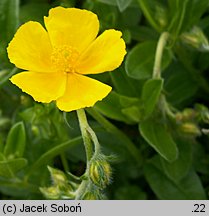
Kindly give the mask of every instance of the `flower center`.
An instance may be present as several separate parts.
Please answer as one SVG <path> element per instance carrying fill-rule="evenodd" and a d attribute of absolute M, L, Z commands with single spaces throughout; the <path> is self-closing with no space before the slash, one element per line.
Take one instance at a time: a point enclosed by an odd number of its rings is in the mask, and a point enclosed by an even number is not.
<path fill-rule="evenodd" d="M 79 54 L 77 50 L 70 46 L 66 46 L 67 45 L 63 46 L 55 47 L 54 46 L 51 58 L 52 64 L 54 68 L 60 71 L 67 73 L 71 73 L 75 72 L 75 65 L 78 58 Z"/>

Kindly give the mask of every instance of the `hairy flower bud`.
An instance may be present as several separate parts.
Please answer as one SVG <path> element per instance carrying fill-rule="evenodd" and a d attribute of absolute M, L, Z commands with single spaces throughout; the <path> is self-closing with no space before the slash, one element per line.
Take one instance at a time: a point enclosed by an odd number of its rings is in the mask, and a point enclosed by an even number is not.
<path fill-rule="evenodd" d="M 98 198 L 94 193 L 90 192 L 86 192 L 82 198 L 84 200 L 98 200 Z"/>
<path fill-rule="evenodd" d="M 93 158 L 92 159 L 90 163 L 89 172 L 89 176 L 92 182 L 97 186 L 103 189 L 104 188 L 109 184 L 110 184 L 111 180 L 111 175 L 112 173 L 110 165 L 107 160 L 105 156 L 101 155 L 103 156 L 99 155 L 101 156 Z"/>

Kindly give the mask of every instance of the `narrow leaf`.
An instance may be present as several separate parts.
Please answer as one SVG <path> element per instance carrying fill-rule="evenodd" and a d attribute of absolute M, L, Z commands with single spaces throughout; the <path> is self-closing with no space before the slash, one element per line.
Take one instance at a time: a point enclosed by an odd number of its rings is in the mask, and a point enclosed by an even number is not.
<path fill-rule="evenodd" d="M 9 158 L 22 157 L 25 149 L 26 140 L 26 136 L 25 129 L 23 122 L 19 122 L 14 125 L 13 126 L 10 130 L 7 138 L 6 143 L 4 150 L 4 155 Z"/>
<path fill-rule="evenodd" d="M 13 178 L 14 176 L 14 174 L 27 165 L 27 160 L 25 158 L 11 159 L 7 160 L 9 159 L 5 158 L 3 154 L 0 154 L 0 176 L 9 178 Z"/>

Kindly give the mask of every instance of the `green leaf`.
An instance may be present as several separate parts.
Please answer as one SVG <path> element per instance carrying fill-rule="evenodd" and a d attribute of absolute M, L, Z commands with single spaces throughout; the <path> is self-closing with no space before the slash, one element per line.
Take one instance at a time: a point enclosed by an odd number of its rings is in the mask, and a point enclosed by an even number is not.
<path fill-rule="evenodd" d="M 131 4 L 132 0 L 116 0 L 117 4 L 118 7 L 121 12 L 124 12 L 122 11 L 126 10 L 127 7 Z"/>
<path fill-rule="evenodd" d="M 142 92 L 142 100 L 144 104 L 144 112 L 145 118 L 149 116 L 153 111 L 159 99 L 160 94 L 162 90 L 163 84 L 163 80 L 161 79 L 149 79 L 151 80 L 146 81 L 143 87 Z"/>
<path fill-rule="evenodd" d="M 117 6 L 117 0 L 98 0 L 99 2 L 110 5 Z"/>
<path fill-rule="evenodd" d="M 191 166 L 192 158 L 192 147 L 190 141 L 187 140 L 182 138 L 178 138 L 176 141 L 176 142 L 178 145 L 179 152 L 179 156 L 177 160 L 173 162 L 169 162 L 161 158 L 162 165 L 166 174 L 170 178 L 174 181 L 178 181 L 182 179 L 182 178 L 186 176 Z"/>
<path fill-rule="evenodd" d="M 9 159 L 9 160 L 5 158 L 3 154 L 0 154 L 0 176 L 5 177 L 11 178 L 14 177 L 14 174 L 27 165 L 27 160 L 24 158 L 13 159 Z"/>
<path fill-rule="evenodd" d="M 110 76 L 115 88 L 119 94 L 121 94 L 125 96 L 132 97 L 140 97 L 141 95 L 141 93 L 143 81 L 136 80 L 132 78 L 129 77 L 126 73 L 124 67 L 119 67 L 119 68 L 114 71 L 115 72 L 110 73 Z"/>
<path fill-rule="evenodd" d="M 194 97 L 198 89 L 198 86 L 194 79 L 192 75 L 183 65 L 178 62 L 175 62 L 175 64 L 171 64 L 166 70 L 164 74 L 165 74 L 165 83 L 164 87 L 166 92 L 167 92 L 167 100 L 174 105 L 179 105 L 183 104 Z"/>
<path fill-rule="evenodd" d="M 139 22 L 140 22 L 142 15 L 142 14 L 138 7 L 127 7 L 129 8 L 125 8 L 127 9 L 121 13 L 118 13 L 118 16 L 117 23 L 120 29 L 126 29 L 130 30 L 131 26 L 132 28 L 136 28 L 137 27 Z"/>
<path fill-rule="evenodd" d="M 131 106 L 127 108 L 124 108 L 121 110 L 123 114 L 127 116 L 128 118 L 134 122 L 139 123 L 142 118 L 142 113 L 139 108 L 140 107 L 135 106 Z"/>
<path fill-rule="evenodd" d="M 192 27 L 193 25 L 197 24 L 200 18 L 204 13 L 207 9 L 209 4 L 209 0 L 200 0 L 202 1 L 197 0 L 193 0 L 192 3 L 192 5 L 190 1 L 190 5 L 192 6 L 190 10 L 189 15 L 187 17 L 188 23 L 188 27 Z"/>
<path fill-rule="evenodd" d="M 43 24 L 44 24 L 43 19 L 43 17 L 47 15 L 48 13 L 49 8 L 50 10 L 50 5 L 46 2 L 42 1 L 38 2 L 34 1 L 36 2 L 30 2 L 21 6 L 20 9 L 20 21 L 24 23 L 29 21 L 31 20 L 41 22 Z"/>
<path fill-rule="evenodd" d="M 40 191 L 38 187 L 38 185 L 35 185 L 29 184 L 23 181 L 14 181 L 10 183 L 10 181 L 3 179 L 5 180 L 0 180 L 1 187 L 0 188 L 1 194 L 2 194 L 14 197 L 17 199 L 19 198 L 23 199 L 27 199 L 32 196 L 37 199 L 40 198 Z"/>
<path fill-rule="evenodd" d="M 103 114 L 104 115 L 112 119 L 125 122 L 128 123 L 130 123 L 125 116 L 121 111 L 122 106 L 121 106 L 120 102 L 120 98 L 118 94 L 117 93 L 112 91 L 102 102 L 97 102 L 95 106 L 94 106 L 96 110 Z"/>
<path fill-rule="evenodd" d="M 169 32 L 172 32 L 172 35 L 176 38 L 182 32 L 184 21 L 185 23 L 186 16 L 186 12 L 190 4 L 189 5 L 189 0 L 180 1 L 176 0 L 176 2 L 170 2 L 170 6 L 171 5 L 173 6 L 175 3 L 175 8 L 171 8 L 170 11 L 171 17 L 170 24 L 168 28 Z"/>
<path fill-rule="evenodd" d="M 208 0 L 200 0 L 202 1 L 196 0 L 187 0 L 183 1 L 173 0 L 169 0 L 170 15 L 171 19 L 170 22 L 169 31 L 170 31 L 177 36 L 181 33 L 185 31 L 188 31 L 193 26 L 197 24 L 200 18 L 207 9 L 209 2 Z"/>
<path fill-rule="evenodd" d="M 137 5 L 134 0 L 96 0 L 99 2 L 110 5 L 114 6 L 118 6 L 120 10 L 120 8 L 127 8 L 130 4 L 131 6 L 135 6 Z M 120 3 L 120 7 L 119 5 Z"/>
<path fill-rule="evenodd" d="M 206 199 L 206 195 L 202 185 L 200 179 L 197 174 L 193 171 L 188 172 L 188 173 L 182 180 L 177 183 L 168 178 L 163 171 L 162 167 L 160 165 L 160 158 L 155 158 L 158 160 L 153 160 L 149 163 L 145 165 L 145 176 L 150 186 L 159 199 L 166 200 L 202 200 Z"/>
<path fill-rule="evenodd" d="M 158 40 L 159 35 L 157 33 L 155 30 L 149 27 L 140 25 L 141 26 L 137 26 L 129 27 L 129 31 L 130 29 L 132 39 L 137 40 L 135 41 L 139 41 L 142 42 L 140 41 L 154 40 Z"/>
<path fill-rule="evenodd" d="M 19 158 L 15 159 L 9 160 L 5 162 L 0 162 L 0 166 L 1 165 L 7 164 L 14 173 L 15 173 L 27 165 L 27 160 L 24 158 Z"/>
<path fill-rule="evenodd" d="M 135 185 L 124 185 L 117 188 L 114 199 L 119 200 L 143 200 L 147 199 L 147 197 L 146 193 L 141 190 L 141 188 Z"/>
<path fill-rule="evenodd" d="M 192 154 L 193 152 L 192 158 L 193 166 L 197 172 L 201 174 L 202 175 L 209 175 L 209 168 L 208 170 L 209 162 L 208 157 L 209 157 L 208 153 L 205 150 L 205 146 L 200 143 L 197 143 L 197 142 L 192 145 Z"/>
<path fill-rule="evenodd" d="M 75 138 L 65 142 L 58 145 L 41 155 L 39 159 L 33 164 L 29 172 L 30 173 L 35 169 L 36 169 L 41 166 L 41 165 L 46 164 L 54 157 L 65 151 L 65 150 L 73 147 L 81 143 L 82 141 L 82 137 L 78 137 L 76 138 Z"/>
<path fill-rule="evenodd" d="M 7 55 L 6 48 L 9 42 L 12 38 L 19 24 L 19 0 L 1 0 L 0 3 L 0 24 L 1 34 L 0 53 L 0 58 L 4 60 L 6 64 L 8 64 L 8 60 Z"/>
<path fill-rule="evenodd" d="M 98 111 L 109 118 L 127 123 L 127 124 L 131 124 L 134 123 L 133 120 L 136 117 L 126 118 L 130 116 L 128 116 L 121 111 L 125 108 L 131 107 L 137 104 L 137 105 L 141 103 L 140 102 L 139 99 L 135 98 L 127 97 L 119 94 L 113 91 L 101 102 L 97 102 L 95 106 L 94 106 L 97 111 Z"/>
<path fill-rule="evenodd" d="M 128 75 L 129 76 L 136 79 L 146 79 L 151 77 L 152 75 L 153 68 L 154 64 L 155 54 L 157 43 L 158 42 L 152 41 L 148 41 L 141 43 L 136 46 L 128 53 L 125 64 L 125 68 Z M 162 69 L 165 69 L 169 64 L 171 60 L 171 56 L 168 50 L 165 49 L 164 52 L 162 60 Z"/>
<path fill-rule="evenodd" d="M 178 149 L 175 142 L 174 142 L 172 137 L 171 135 L 164 124 L 153 121 L 149 119 L 150 120 L 143 121 L 139 126 L 140 132 L 142 136 L 148 143 L 150 145 L 164 158 L 169 161 L 173 161 L 177 159 L 178 155 Z"/>
<path fill-rule="evenodd" d="M 26 137 L 25 128 L 23 122 L 19 122 L 14 125 L 13 126 L 10 130 L 7 138 L 6 143 L 4 150 L 4 155 L 8 158 L 22 157 L 24 153 L 26 141 Z"/>
<path fill-rule="evenodd" d="M 106 30 L 106 29 L 113 28 L 115 27 L 119 14 L 119 12 L 117 6 L 116 0 L 115 1 L 109 0 L 111 1 L 106 1 L 109 3 L 106 3 L 102 1 L 98 0 L 91 3 L 86 3 L 87 5 L 90 4 L 87 8 L 88 8 L 94 12 L 94 13 L 98 14 L 100 25 L 100 31 L 102 32 Z"/>
<path fill-rule="evenodd" d="M 3 152 L 4 145 L 4 141 L 2 136 L 0 134 L 0 153 Z"/>
<path fill-rule="evenodd" d="M 120 103 L 123 108 L 125 108 L 129 107 L 133 105 L 140 105 L 140 100 L 138 98 L 123 96 L 125 95 L 119 95 L 118 93 L 118 95 L 120 98 Z"/>

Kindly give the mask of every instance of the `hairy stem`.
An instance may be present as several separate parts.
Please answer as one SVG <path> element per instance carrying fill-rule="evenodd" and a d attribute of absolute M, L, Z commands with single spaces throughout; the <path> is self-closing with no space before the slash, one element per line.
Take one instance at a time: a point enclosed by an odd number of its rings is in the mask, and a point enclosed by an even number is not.
<path fill-rule="evenodd" d="M 89 162 L 93 154 L 93 147 L 90 136 L 89 135 L 88 129 L 89 127 L 86 116 L 84 109 L 79 109 L 78 111 L 77 109 L 77 114 L 78 118 L 81 131 L 81 133 L 83 138 L 86 154 L 87 161 L 87 165 L 88 167 L 88 162 Z"/>

